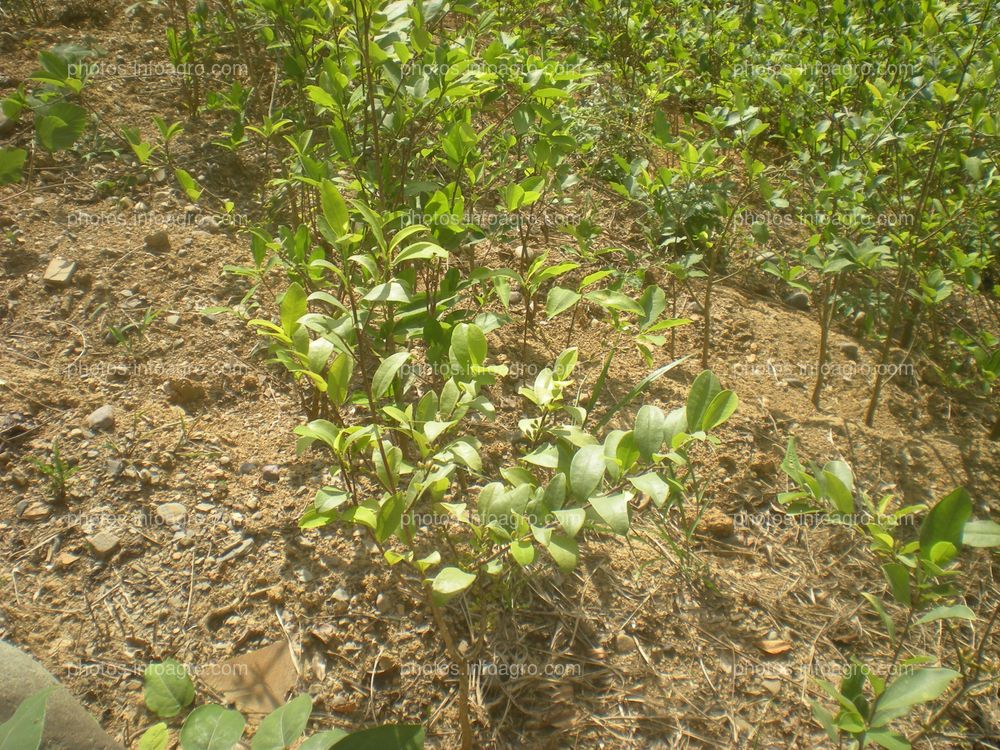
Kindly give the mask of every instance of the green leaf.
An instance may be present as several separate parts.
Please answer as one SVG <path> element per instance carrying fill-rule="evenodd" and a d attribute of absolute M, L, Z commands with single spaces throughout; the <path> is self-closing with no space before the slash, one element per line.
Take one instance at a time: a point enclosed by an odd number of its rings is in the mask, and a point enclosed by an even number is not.
<path fill-rule="evenodd" d="M 643 405 L 637 413 L 633 432 L 636 446 L 643 460 L 649 462 L 655 452 L 659 451 L 663 443 L 663 429 L 666 417 L 660 408 L 652 405 Z"/>
<path fill-rule="evenodd" d="M 487 342 L 483 330 L 474 324 L 460 323 L 453 329 L 449 354 L 452 365 L 466 372 L 475 366 L 482 366 L 485 362 L 488 350 Z"/>
<path fill-rule="evenodd" d="M 187 196 L 192 203 L 196 203 L 199 199 L 202 193 L 193 177 L 186 171 L 179 168 L 175 168 L 175 175 L 179 183 Z"/>
<path fill-rule="evenodd" d="M 824 469 L 822 473 L 823 483 L 827 492 L 835 507 L 840 513 L 848 515 L 854 513 L 854 499 L 851 491 L 838 476 Z"/>
<path fill-rule="evenodd" d="M 629 507 L 629 501 L 632 497 L 630 493 L 618 493 L 610 496 L 598 496 L 590 498 L 590 505 L 594 510 L 616 534 L 624 536 L 628 534 L 630 528 Z"/>
<path fill-rule="evenodd" d="M 691 355 L 687 355 L 668 363 L 648 374 L 631 389 L 626 396 L 609 409 L 598 425 L 598 429 L 602 428 L 608 424 L 617 412 L 630 403 L 652 383 L 670 370 L 686 361 Z M 613 349 L 606 360 L 598 383 L 602 383 L 606 376 L 614 350 Z M 592 410 L 596 402 L 596 398 L 601 392 L 596 383 L 594 393 L 587 405 L 588 412 Z"/>
<path fill-rule="evenodd" d="M 457 567 L 449 566 L 440 570 L 431 582 L 432 595 L 437 603 L 444 603 L 460 595 L 472 585 L 477 578 L 475 574 L 466 572 Z"/>
<path fill-rule="evenodd" d="M 283 750 L 287 748 L 301 736 L 305 729 L 312 710 L 312 698 L 307 694 L 302 694 L 276 709 L 261 721 L 260 725 L 251 742 L 251 750 Z"/>
<path fill-rule="evenodd" d="M 906 714 L 913 706 L 934 700 L 944 693 L 952 681 L 961 675 L 957 671 L 945 668 L 925 668 L 904 673 L 888 686 L 879 699 L 871 720 L 871 727 L 883 727 L 891 721 Z"/>
<path fill-rule="evenodd" d="M 307 296 L 301 285 L 294 281 L 279 298 L 280 317 L 282 329 L 288 337 L 292 338 L 298 326 L 298 320 L 307 313 Z"/>
<path fill-rule="evenodd" d="M 308 98 L 319 106 L 329 109 L 336 109 L 336 103 L 331 94 L 318 86 L 310 85 L 305 87 Z"/>
<path fill-rule="evenodd" d="M 348 209 L 345 201 L 336 185 L 330 179 L 324 179 L 321 184 L 321 202 L 323 217 L 333 236 L 332 241 L 339 240 L 348 234 L 350 222 Z"/>
<path fill-rule="evenodd" d="M 577 564 L 579 556 L 579 549 L 575 540 L 564 535 L 553 533 L 548 541 L 546 548 L 559 568 L 565 571 L 573 570 Z"/>
<path fill-rule="evenodd" d="M 212 704 L 196 707 L 186 718 L 180 732 L 180 744 L 183 750 L 232 750 L 242 737 L 246 722 L 243 716 L 240 712 Z"/>
<path fill-rule="evenodd" d="M 350 736 L 349 732 L 339 729 L 332 729 L 314 735 L 301 744 L 298 750 L 329 750 L 342 740 Z"/>
<path fill-rule="evenodd" d="M 345 403 L 350 392 L 349 385 L 353 370 L 354 359 L 344 351 L 335 356 L 328 369 L 327 376 L 327 395 L 330 401 L 339 406 Z"/>
<path fill-rule="evenodd" d="M 871 742 L 887 750 L 910 750 L 911 746 L 905 737 L 881 728 L 873 728 L 866 732 L 865 737 Z"/>
<path fill-rule="evenodd" d="M 141 737 L 138 744 L 138 750 L 167 750 L 170 740 L 170 734 L 167 726 L 164 722 L 160 722 L 148 728 Z"/>
<path fill-rule="evenodd" d="M 917 625 L 944 619 L 963 619 L 971 621 L 976 619 L 975 612 L 970 608 L 964 605 L 953 605 L 949 606 L 939 606 L 926 613 L 916 620 Z"/>
<path fill-rule="evenodd" d="M 650 497 L 655 505 L 659 508 L 665 504 L 670 489 L 668 484 L 656 473 L 651 472 L 638 476 L 628 478 L 629 482 L 640 492 Z"/>
<path fill-rule="evenodd" d="M 553 509 L 552 512 L 568 537 L 575 538 L 582 527 L 586 519 L 586 511 L 582 508 L 573 508 L 571 509 Z"/>
<path fill-rule="evenodd" d="M 962 541 L 964 545 L 976 548 L 988 548 L 1000 546 L 1000 525 L 991 520 L 970 520 L 965 524 Z"/>
<path fill-rule="evenodd" d="M 52 686 L 44 688 L 22 700 L 10 718 L 0 726 L 0 750 L 36 750 L 40 745 L 45 723 L 46 705 L 49 695 L 57 686 Z"/>
<path fill-rule="evenodd" d="M 882 567 L 890 587 L 893 596 L 898 603 L 909 606 L 911 602 L 909 575 L 909 569 L 898 563 L 886 563 Z"/>
<path fill-rule="evenodd" d="M 599 445 L 591 445 L 584 447 L 577 451 L 571 462 L 569 475 L 570 489 L 573 496 L 580 501 L 587 501 L 599 486 L 604 476 L 606 469 L 603 446 Z"/>
<path fill-rule="evenodd" d="M 516 540 L 510 543 L 509 549 L 511 556 L 520 566 L 525 567 L 529 565 L 534 561 L 535 553 L 534 545 L 530 541 L 522 540 Z"/>
<path fill-rule="evenodd" d="M 372 382 L 372 391 L 373 397 L 377 399 L 382 397 L 389 389 L 397 373 L 410 356 L 410 352 L 402 351 L 389 356 L 382 361 L 374 374 Z"/>
<path fill-rule="evenodd" d="M 412 244 L 400 252 L 393 260 L 393 266 L 398 265 L 408 261 L 438 258 L 447 259 L 450 255 L 445 249 L 436 244 L 424 241 Z"/>
<path fill-rule="evenodd" d="M 862 596 L 868 601 L 879 616 L 889 636 L 891 642 L 895 642 L 896 634 L 894 622 L 879 599 L 871 593 L 862 592 Z"/>
<path fill-rule="evenodd" d="M 173 659 L 167 658 L 163 662 L 149 664 L 144 671 L 144 695 L 147 708 L 160 717 L 169 718 L 176 715 L 194 700 L 195 689 L 184 665 Z"/>
<path fill-rule="evenodd" d="M 798 458 L 795 443 L 795 438 L 790 436 L 786 447 L 786 451 L 780 467 L 797 485 L 802 486 L 806 484 L 804 479 L 805 472 Z"/>
<path fill-rule="evenodd" d="M 834 723 L 834 718 L 832 713 L 826 708 L 814 700 L 810 700 L 813 715 L 816 720 L 825 730 L 830 740 L 836 742 L 838 738 L 839 733 Z"/>
<path fill-rule="evenodd" d="M 727 390 L 717 394 L 709 404 L 702 418 L 700 429 L 707 432 L 724 423 L 736 410 L 740 401 L 734 392 Z"/>
<path fill-rule="evenodd" d="M 88 116 L 86 110 L 79 106 L 66 102 L 58 102 L 44 106 L 37 112 L 43 116 L 37 122 L 36 129 L 38 140 L 44 149 L 50 152 L 70 149 L 86 128 Z"/>
<path fill-rule="evenodd" d="M 635 314 L 640 316 L 644 315 L 645 311 L 638 302 L 622 293 L 614 290 L 596 290 L 587 293 L 585 296 L 590 301 L 594 302 L 607 309 L 612 309 Z"/>
<path fill-rule="evenodd" d="M 710 405 L 717 395 L 721 393 L 722 389 L 721 385 L 716 377 L 711 371 L 705 370 L 697 376 L 690 389 L 686 404 L 687 428 L 689 432 L 700 429 Z"/>
<path fill-rule="evenodd" d="M 553 318 L 575 305 L 583 297 L 579 293 L 572 290 L 556 286 L 549 290 L 546 301 L 546 314 L 549 318 Z"/>
<path fill-rule="evenodd" d="M 391 303 L 398 303 L 403 304 L 408 303 L 413 300 L 411 296 L 404 285 L 398 281 L 393 280 L 386 283 L 380 284 L 372 288 L 364 295 L 363 300 L 368 302 Z"/>
<path fill-rule="evenodd" d="M 27 150 L 15 148 L 11 149 L 5 148 L 0 148 L 0 185 L 9 184 L 19 182 L 23 179 L 23 166 L 27 156 Z"/>
<path fill-rule="evenodd" d="M 566 380 L 570 378 L 579 360 L 579 349 L 576 347 L 571 347 L 562 351 L 558 356 L 554 364 L 553 371 L 554 377 L 560 380 Z"/>
<path fill-rule="evenodd" d="M 938 542 L 948 542 L 954 546 L 956 555 L 961 546 L 964 527 L 972 512 L 972 501 L 964 488 L 958 488 L 940 500 L 928 513 L 921 526 L 919 540 L 921 555 L 924 559 L 931 559 L 931 550 Z"/>
<path fill-rule="evenodd" d="M 417 725 L 386 725 L 357 731 L 342 739 L 330 748 L 337 750 L 422 750 L 424 746 L 424 728 Z M 304 745 L 299 750 L 324 750 L 321 746 L 314 748 Z"/>

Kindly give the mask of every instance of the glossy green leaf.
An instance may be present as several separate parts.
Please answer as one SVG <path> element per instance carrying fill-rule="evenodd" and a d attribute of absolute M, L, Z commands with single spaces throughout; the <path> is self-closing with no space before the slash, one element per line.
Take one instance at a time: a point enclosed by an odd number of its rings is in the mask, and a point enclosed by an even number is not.
<path fill-rule="evenodd" d="M 708 405 L 702 418 L 700 429 L 707 432 L 724 423 L 738 408 L 739 400 L 735 393 L 727 390 L 717 394 Z"/>
<path fill-rule="evenodd" d="M 337 750 L 422 750 L 424 746 L 424 728 L 416 725 L 386 725 L 357 731 L 352 733 L 335 744 L 331 748 Z M 322 750 L 322 748 L 308 748 L 304 745 L 300 750 Z"/>
<path fill-rule="evenodd" d="M 628 534 L 630 527 L 629 502 L 632 497 L 630 493 L 619 493 L 612 495 L 591 497 L 590 502 L 591 506 L 597 514 L 615 533 L 623 536 Z"/>
<path fill-rule="evenodd" d="M 600 485 L 605 473 L 606 466 L 603 447 L 599 445 L 590 445 L 579 449 L 573 458 L 570 465 L 569 480 L 571 494 L 579 501 L 586 501 L 591 497 Z"/>
<path fill-rule="evenodd" d="M 276 709 L 263 719 L 251 742 L 251 750 L 284 750 L 292 745 L 304 732 L 312 711 L 312 698 L 307 694 L 301 694 Z"/>
<path fill-rule="evenodd" d="M 556 286 L 549 290 L 546 300 L 546 314 L 549 318 L 553 318 L 569 309 L 582 299 L 582 295 L 570 289 Z"/>
<path fill-rule="evenodd" d="M 240 712 L 212 704 L 207 704 L 195 708 L 186 718 L 180 732 L 180 742 L 182 750 L 232 750 L 242 737 L 246 721 Z"/>
<path fill-rule="evenodd" d="M 927 515 L 922 523 L 919 536 L 921 556 L 926 559 L 931 559 L 931 550 L 938 542 L 947 542 L 953 545 L 955 552 L 961 548 L 963 532 L 972 511 L 972 501 L 964 488 L 959 488 L 937 502 Z M 938 565 L 948 560 L 938 560 Z"/>
<path fill-rule="evenodd" d="M 697 376 L 690 389 L 686 404 L 687 430 L 691 432 L 700 429 L 711 403 L 722 390 L 721 384 L 712 372 L 705 370 Z"/>
<path fill-rule="evenodd" d="M 659 451 L 663 443 L 663 431 L 665 420 L 665 415 L 658 407 L 650 405 L 643 405 L 637 413 L 633 432 L 636 447 L 644 461 L 650 461 L 653 454 Z"/>

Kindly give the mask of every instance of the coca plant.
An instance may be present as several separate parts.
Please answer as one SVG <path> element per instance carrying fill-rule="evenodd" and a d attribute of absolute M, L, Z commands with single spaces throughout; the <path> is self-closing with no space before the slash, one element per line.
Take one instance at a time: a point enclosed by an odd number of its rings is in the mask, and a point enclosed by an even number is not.
<path fill-rule="evenodd" d="M 891 656 L 886 664 L 872 665 L 852 656 L 840 685 L 817 679 L 817 686 L 836 704 L 832 707 L 812 700 L 813 714 L 833 741 L 859 748 L 874 745 L 892 750 L 906 750 L 914 740 L 932 734 L 949 707 L 989 689 L 991 678 L 986 672 L 985 653 L 1000 611 L 999 602 L 990 614 L 976 612 L 968 606 L 959 557 L 965 548 L 1000 548 L 1000 526 L 993 521 L 972 519 L 972 498 L 960 487 L 928 507 L 922 504 L 903 505 L 891 494 L 875 500 L 857 487 L 851 467 L 843 461 L 831 461 L 823 466 L 803 466 L 797 455 L 794 439 L 790 439 L 782 466 L 795 488 L 778 496 L 791 515 L 822 513 L 830 522 L 848 527 L 868 543 L 870 552 L 885 578 L 885 590 L 861 593 L 882 624 Z M 943 664 L 935 656 L 920 653 L 918 640 L 933 628 L 944 633 L 954 648 L 954 659 Z M 923 721 L 920 729 L 908 738 L 891 725 L 911 713 L 918 707 L 946 696 L 950 697 Z M 985 616 L 986 628 L 977 636 L 973 624 Z M 915 535 L 911 532 L 918 514 L 926 512 Z M 943 649 L 944 657 L 951 657 L 951 649 Z"/>

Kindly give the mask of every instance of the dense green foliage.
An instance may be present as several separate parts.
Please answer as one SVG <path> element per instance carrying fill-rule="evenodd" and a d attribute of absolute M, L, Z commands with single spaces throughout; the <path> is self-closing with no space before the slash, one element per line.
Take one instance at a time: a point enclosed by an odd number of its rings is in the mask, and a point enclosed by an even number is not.
<path fill-rule="evenodd" d="M 299 521 L 304 531 L 348 522 L 366 529 L 389 565 L 423 589 L 451 658 L 463 663 L 442 608 L 460 596 L 489 598 L 519 576 L 576 566 L 586 539 L 628 537 L 637 512 L 699 519 L 709 499 L 697 472 L 739 402 L 711 372 L 714 292 L 724 276 L 765 279 L 781 292 L 806 292 L 820 324 L 813 403 L 820 409 L 832 330 L 852 332 L 879 347 L 865 420 L 872 425 L 894 363 L 919 360 L 939 385 L 986 397 L 1000 373 L 996 325 L 1000 191 L 996 162 L 1000 45 L 994 4 L 924 0 L 689 4 L 648 0 L 521 2 L 252 0 L 199 4 L 175 17 L 167 39 L 171 62 L 194 71 L 182 79 L 188 112 L 224 123 L 213 145 L 262 167 L 254 197 L 260 220 L 250 231 L 252 263 L 227 269 L 253 286 L 239 309 L 295 383 L 308 420 L 296 430 L 299 451 L 323 449 L 330 457 L 331 477 Z M 968 521 L 970 501 L 959 489 L 926 513 L 918 540 L 904 539 L 898 521 L 927 508 L 894 508 L 891 497 L 873 505 L 840 461 L 806 472 L 790 449 L 784 467 L 801 492 L 785 497 L 791 508 L 893 519 L 855 524 L 881 562 L 891 599 L 907 613 L 900 627 L 874 594 L 866 594 L 895 646 L 917 624 L 974 617 L 951 584 L 965 533 L 991 547 L 989 521 Z M 887 725 L 962 679 L 962 695 L 975 686 L 979 668 L 920 667 L 891 682 L 860 666 L 841 686 L 821 685 L 840 708 L 814 707 L 830 737 L 895 749 L 909 744 Z M 9 117 L 33 117 L 37 148 L 50 153 L 74 148 L 89 124 L 76 64 L 96 53 L 73 48 L 46 52 L 32 84 L 3 102 Z M 651 373 L 625 399 L 611 404 L 603 386 L 615 363 L 613 349 L 587 391 L 573 376 L 581 353 L 570 343 L 583 310 L 639 350 Z M 676 362 L 677 300 L 683 289 L 699 300 L 702 369 L 683 404 L 666 413 L 653 404 L 633 405 Z M 529 365 L 511 466 L 483 461 L 480 425 L 496 417 L 492 399 L 498 379 Z M 235 205 L 207 193 L 169 151 L 183 125 L 157 119 L 158 142 L 146 142 L 136 128 L 114 134 L 146 168 L 169 167 L 188 198 L 229 216 Z M 215 92 L 195 71 L 225 47 L 238 49 L 251 75 Z M 567 321 L 566 349 L 552 362 L 534 361 L 528 345 L 541 315 Z M 639 241 L 598 242 L 609 201 L 625 216 Z M 22 149 L 0 151 L 0 182 L 20 180 L 30 160 Z M 488 339 L 520 342 L 507 365 L 491 355 Z M 463 747 L 471 747 L 467 674 L 462 670 Z M 513 248 L 499 261 L 477 249 Z M 196 716 L 222 723 L 222 708 Z M 51 471 L 56 493 L 68 474 Z"/>

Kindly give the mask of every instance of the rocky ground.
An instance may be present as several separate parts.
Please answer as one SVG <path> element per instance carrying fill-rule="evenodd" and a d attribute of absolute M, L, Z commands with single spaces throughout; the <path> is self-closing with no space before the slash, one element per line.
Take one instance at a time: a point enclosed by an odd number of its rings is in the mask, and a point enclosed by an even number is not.
<path fill-rule="evenodd" d="M 63 158 L 41 165 L 31 183 L 0 188 L 0 452 L 0 636 L 31 653 L 73 690 L 110 733 L 129 746 L 154 719 L 142 705 L 141 673 L 147 663 L 172 656 L 189 666 L 204 700 L 231 698 L 235 687 L 212 678 L 214 664 L 279 643 L 292 643 L 295 659 L 263 676 L 316 697 L 315 726 L 357 726 L 390 721 L 424 722 L 430 748 L 456 746 L 455 682 L 428 613 L 379 563 L 375 547 L 349 530 L 301 533 L 296 524 L 327 469 L 320 453 L 296 457 L 292 432 L 304 415 L 286 378 L 266 363 L 244 321 L 212 310 L 242 301 L 247 284 L 222 268 L 248 262 L 248 237 L 190 202 L 162 173 L 142 174 L 118 160 Z M 712 368 L 742 402 L 710 464 L 711 514 L 686 556 L 679 556 L 649 523 L 628 547 L 598 538 L 574 574 L 546 573 L 514 592 L 517 605 L 496 618 L 466 604 L 467 648 L 482 661 L 514 667 L 476 673 L 473 700 L 482 747 L 816 747 L 821 734 L 808 717 L 807 698 L 818 695 L 812 678 L 833 675 L 851 654 L 886 656 L 876 619 L 857 594 L 878 576 L 855 537 L 832 525 L 790 525 L 775 502 L 786 483 L 778 468 L 788 436 L 794 434 L 805 457 L 848 460 L 871 493 L 894 491 L 913 502 L 929 501 L 964 484 L 983 513 L 996 508 L 1000 442 L 989 437 L 998 404 L 942 390 L 920 367 L 890 383 L 874 428 L 862 424 L 876 350 L 843 331 L 836 336 L 836 372 L 817 411 L 800 366 L 814 361 L 818 327 L 807 301 L 777 299 L 768 286 L 750 282 L 719 289 Z M 120 17 L 50 28 L 5 41 L 2 94 L 28 74 L 38 50 L 58 41 L 98 39 L 113 54 L 163 55 L 149 19 Z M 167 83 L 148 93 L 136 81 L 116 80 L 95 88 L 90 103 L 112 123 L 146 118 L 171 98 Z M 585 382 L 596 379 L 611 334 L 598 320 L 577 336 Z M 651 388 L 649 401 L 676 407 L 699 368 L 690 360 Z M 969 562 L 972 591 L 984 605 L 998 598 L 996 560 L 980 553 Z M 65 497 L 57 499 L 31 459 L 50 461 L 54 445 L 73 471 Z M 1000 734 L 996 691 L 969 713 L 955 713 L 956 726 Z M 532 342 L 532 365 L 551 361 L 567 335 L 558 319 Z M 635 352 L 623 350 L 609 386 L 620 395 L 647 370 Z M 503 416 L 485 453 L 496 463 L 509 455 L 513 417 Z M 684 299 L 696 322 L 678 334 L 678 353 L 696 352 L 701 320 L 690 299 Z M 495 388 L 497 408 L 516 403 L 517 377 Z M 197 154 L 198 129 L 193 125 L 178 153 Z M 218 168 L 219 189 L 239 183 L 240 174 Z M 492 348 L 510 362 L 517 348 L 491 339 Z M 109 195 L 94 187 L 110 178 L 118 187 Z M 17 130 L 2 137 L 16 144 L 31 136 Z M 940 653 L 946 643 L 928 641 L 928 653 Z"/>

